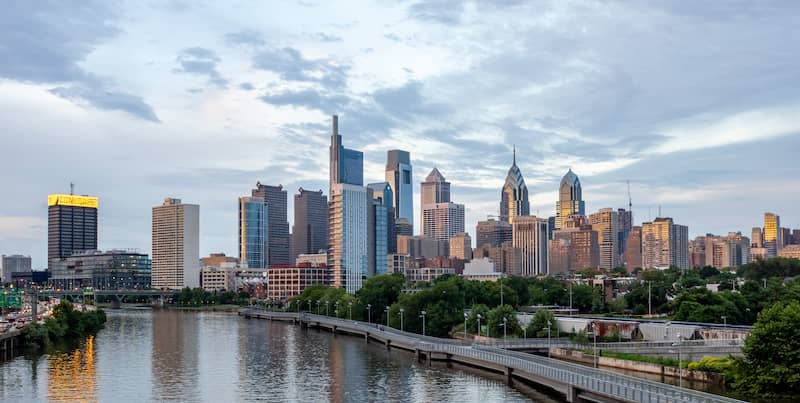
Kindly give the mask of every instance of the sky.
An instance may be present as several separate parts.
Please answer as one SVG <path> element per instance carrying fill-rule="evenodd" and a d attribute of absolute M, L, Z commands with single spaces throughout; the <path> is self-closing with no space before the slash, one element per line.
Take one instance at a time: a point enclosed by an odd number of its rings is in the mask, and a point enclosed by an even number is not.
<path fill-rule="evenodd" d="M 327 190 L 330 115 L 337 113 L 344 146 L 364 151 L 365 182 L 383 181 L 387 149 L 411 151 L 415 188 L 415 215 L 419 216 L 419 184 L 435 165 L 452 184 L 452 201 L 466 205 L 466 228 L 474 234 L 475 222 L 498 212 L 501 189 L 516 145 L 518 162 L 530 192 L 532 214 L 554 216 L 559 180 L 569 168 L 579 175 L 588 212 L 628 206 L 628 180 L 636 224 L 661 214 L 689 227 L 690 236 L 749 230 L 763 224 L 764 211 L 780 214 L 782 226 L 800 229 L 800 101 L 799 2 L 573 1 L 313 1 L 11 1 L 0 4 L 0 253 L 32 255 L 34 268 L 46 267 L 48 193 L 68 193 L 72 181 L 76 193 L 99 196 L 99 247 L 150 250 L 151 208 L 169 196 L 200 205 L 200 255 L 220 251 L 237 256 L 237 197 L 249 194 L 255 183 L 282 184 L 289 192 L 289 218 L 292 222 L 292 196 L 298 188 Z"/>

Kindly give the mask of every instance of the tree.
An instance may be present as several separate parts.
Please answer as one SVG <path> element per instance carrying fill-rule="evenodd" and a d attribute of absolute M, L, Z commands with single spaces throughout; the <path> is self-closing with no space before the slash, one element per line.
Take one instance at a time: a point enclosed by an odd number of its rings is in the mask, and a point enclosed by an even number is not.
<path fill-rule="evenodd" d="M 722 317 L 725 316 L 728 323 L 741 323 L 742 319 L 742 313 L 737 305 L 732 301 L 731 292 L 714 293 L 704 288 L 694 288 L 681 293 L 673 302 L 674 311 L 673 320 L 708 323 L 719 323 L 723 321 Z"/>
<path fill-rule="evenodd" d="M 528 337 L 548 337 L 547 328 L 550 327 L 551 334 L 555 332 L 557 328 L 557 322 L 553 312 L 546 310 L 538 310 L 528 324 L 526 331 Z"/>
<path fill-rule="evenodd" d="M 393 274 L 381 275 L 367 278 L 364 282 L 362 288 L 356 292 L 356 297 L 364 307 L 370 305 L 371 312 L 370 316 L 373 321 L 385 323 L 385 312 L 384 308 L 391 305 L 397 301 L 402 290 L 405 282 L 404 276 L 400 273 L 391 273 Z"/>
<path fill-rule="evenodd" d="M 800 395 L 800 325 L 800 303 L 794 301 L 787 303 L 778 303 L 761 312 L 750 334 L 745 340 L 743 350 L 744 358 L 737 359 L 736 366 L 734 388 L 747 396 L 762 399 L 795 399 Z"/>
<path fill-rule="evenodd" d="M 481 314 L 481 327 L 485 326 L 489 310 L 487 306 L 482 304 L 478 304 L 473 306 L 471 310 L 470 314 L 467 320 L 468 333 L 473 333 L 478 331 L 477 324 L 477 316 Z M 486 335 L 482 330 L 480 335 Z"/>
<path fill-rule="evenodd" d="M 503 336 L 503 318 L 506 318 L 506 333 L 513 335 L 518 327 L 518 323 L 516 315 L 512 306 L 508 305 L 502 305 L 504 306 L 499 306 L 492 309 L 487 313 L 487 319 L 486 323 L 491 337 L 499 337 Z"/>

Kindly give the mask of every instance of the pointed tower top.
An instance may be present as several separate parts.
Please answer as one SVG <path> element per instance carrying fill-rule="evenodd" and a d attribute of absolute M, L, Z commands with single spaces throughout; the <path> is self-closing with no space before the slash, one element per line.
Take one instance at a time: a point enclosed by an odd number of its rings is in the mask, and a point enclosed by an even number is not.
<path fill-rule="evenodd" d="M 515 143 L 513 146 L 513 165 L 516 165 L 516 152 Z"/>

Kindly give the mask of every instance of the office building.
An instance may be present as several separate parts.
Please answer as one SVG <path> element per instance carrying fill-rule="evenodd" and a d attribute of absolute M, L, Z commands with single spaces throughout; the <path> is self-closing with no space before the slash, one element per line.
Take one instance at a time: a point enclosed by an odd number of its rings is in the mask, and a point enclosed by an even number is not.
<path fill-rule="evenodd" d="M 311 191 L 300 188 L 298 194 L 294 195 L 294 222 L 292 232 L 292 247 L 293 251 L 292 255 L 295 261 L 300 254 L 315 254 L 327 250 L 328 234 L 328 201 L 327 196 L 324 196 L 322 190 L 316 191 Z"/>
<path fill-rule="evenodd" d="M 800 229 L 793 229 L 792 232 L 792 244 L 800 244 Z"/>
<path fill-rule="evenodd" d="M 764 216 L 763 243 L 767 251 L 766 258 L 771 258 L 776 257 L 782 245 L 780 226 L 780 217 L 776 214 L 767 212 Z"/>
<path fill-rule="evenodd" d="M 673 266 L 683 269 L 689 269 L 688 248 L 688 227 L 682 225 L 674 224 L 672 218 L 657 218 L 653 221 L 643 223 L 642 228 L 642 246 L 643 268 L 648 269 L 656 268 L 661 269 Z"/>
<path fill-rule="evenodd" d="M 782 248 L 779 252 L 779 257 L 795 259 L 800 259 L 800 244 L 792 244 Z"/>
<path fill-rule="evenodd" d="M 440 240 L 425 236 L 415 236 L 397 235 L 397 254 L 405 255 L 412 259 L 424 258 L 431 259 L 441 256 L 449 256 L 449 241 Z"/>
<path fill-rule="evenodd" d="M 746 237 L 742 236 L 741 232 L 731 232 L 726 236 L 717 236 L 712 234 L 708 234 L 702 238 L 704 242 L 704 250 L 705 254 L 704 265 L 711 266 L 719 269 L 723 268 L 732 267 L 737 268 L 750 261 L 750 240 Z"/>
<path fill-rule="evenodd" d="M 423 229 L 425 228 L 425 221 L 424 210 L 427 206 L 450 202 L 450 183 L 445 180 L 445 179 L 438 169 L 434 167 L 421 185 L 421 207 L 423 211 L 421 211 L 421 219 L 420 223 Z"/>
<path fill-rule="evenodd" d="M 756 248 L 762 248 L 764 247 L 763 238 L 763 231 L 761 227 L 753 227 L 751 233 L 751 247 Z"/>
<path fill-rule="evenodd" d="M 624 265 L 624 262 L 622 260 L 622 256 L 625 251 L 627 238 L 629 236 L 633 226 L 633 220 L 632 211 L 621 208 L 617 210 L 618 226 L 618 246 L 620 258 L 620 262 L 619 265 Z"/>
<path fill-rule="evenodd" d="M 780 228 L 781 238 L 781 248 L 785 246 L 789 245 L 793 243 L 792 238 L 792 231 L 788 228 L 782 227 Z"/>
<path fill-rule="evenodd" d="M 623 259 L 627 272 L 629 273 L 633 272 L 636 268 L 642 268 L 642 226 L 632 226 L 631 231 L 626 241 L 625 251 L 623 254 Z"/>
<path fill-rule="evenodd" d="M 512 241 L 508 240 L 499 246 L 492 246 L 489 244 L 485 244 L 475 249 L 473 255 L 473 259 L 489 258 L 494 262 L 495 270 L 509 276 L 520 276 L 522 272 L 521 266 L 522 264 L 522 258 L 521 249 L 514 247 Z"/>
<path fill-rule="evenodd" d="M 345 148 L 342 143 L 342 137 L 339 133 L 338 126 L 338 115 L 332 115 L 332 127 L 331 142 L 329 150 L 330 184 L 331 190 L 328 194 L 332 194 L 333 186 L 337 184 L 347 184 L 359 186 L 363 186 L 363 153 L 359 151 Z"/>
<path fill-rule="evenodd" d="M 576 214 L 581 215 L 585 215 L 585 204 L 582 198 L 582 188 L 578 176 L 570 170 L 564 176 L 561 181 L 559 187 L 559 199 L 556 206 L 556 229 L 560 229 L 564 227 L 564 223 L 569 216 Z"/>
<path fill-rule="evenodd" d="M 413 226 L 410 221 L 403 218 L 395 220 L 395 227 L 394 231 L 396 235 L 400 235 L 413 236 Z"/>
<path fill-rule="evenodd" d="M 267 211 L 268 231 L 268 265 L 279 264 L 290 264 L 293 259 L 291 256 L 289 225 L 287 219 L 287 193 L 281 185 L 276 186 L 264 185 L 257 181 L 256 188 L 252 190 L 252 197 L 264 199 L 269 206 Z"/>
<path fill-rule="evenodd" d="M 387 274 L 394 273 L 404 273 L 411 263 L 411 258 L 406 255 L 396 253 L 392 253 L 387 256 Z"/>
<path fill-rule="evenodd" d="M 385 179 L 389 184 L 393 195 L 394 217 L 394 222 L 404 218 L 410 225 L 413 221 L 413 202 L 412 167 L 410 161 L 410 155 L 408 151 L 398 150 L 389 150 L 387 153 L 387 162 L 386 166 Z M 413 225 L 411 231 L 409 235 L 413 235 Z"/>
<path fill-rule="evenodd" d="M 2 255 L 0 263 L 2 263 L 2 270 L 0 280 L 3 283 L 11 282 L 12 277 L 12 273 L 19 272 L 32 272 L 32 260 L 30 256 L 25 256 L 16 254 L 14 255 Z"/>
<path fill-rule="evenodd" d="M 516 216 L 525 216 L 530 215 L 530 210 L 528 194 L 528 190 L 523 177 L 519 168 L 516 164 L 515 151 L 515 147 L 513 153 L 512 166 L 509 168 L 505 182 L 501 191 L 500 214 L 500 220 L 511 224 Z"/>
<path fill-rule="evenodd" d="M 235 267 L 239 266 L 239 259 L 235 257 L 230 257 L 225 255 L 225 253 L 212 253 L 208 256 L 200 259 L 201 267 L 206 267 L 210 266 L 219 267 Z"/>
<path fill-rule="evenodd" d="M 294 266 L 277 266 L 270 268 L 267 272 L 267 298 L 275 299 L 285 301 L 302 294 L 307 288 L 317 284 L 321 284 L 326 285 L 330 284 L 330 272 L 325 265 L 317 266 L 307 263 Z"/>
<path fill-rule="evenodd" d="M 563 229 L 553 231 L 548 247 L 550 254 L 554 256 L 554 260 L 548 262 L 551 274 L 566 273 L 586 269 L 597 269 L 600 265 L 600 252 L 598 231 L 593 230 L 593 226 L 587 223 L 586 217 L 581 215 L 572 215 L 565 220 Z"/>
<path fill-rule="evenodd" d="M 51 270 L 51 282 L 55 287 L 64 289 L 85 288 L 90 287 L 99 290 L 116 290 L 147 289 L 151 288 L 151 260 L 148 255 L 134 250 L 119 250 L 99 251 L 76 251 L 69 257 L 54 261 Z"/>
<path fill-rule="evenodd" d="M 459 233 L 450 238 L 449 243 L 449 257 L 467 261 L 472 260 L 472 247 L 471 238 L 468 233 Z"/>
<path fill-rule="evenodd" d="M 329 251 L 328 258 L 332 276 L 331 280 L 334 287 L 345 288 L 348 293 L 353 293 L 362 287 L 363 278 L 369 273 L 371 264 L 369 260 L 369 244 L 371 236 L 369 228 L 369 208 L 373 205 L 369 190 L 362 186 L 343 183 L 333 184 L 329 214 Z"/>
<path fill-rule="evenodd" d="M 394 230 L 394 222 L 395 212 L 392 204 L 394 199 L 391 187 L 388 182 L 380 182 L 367 185 L 371 195 L 371 199 L 368 224 L 371 233 L 369 255 L 371 264 L 368 267 L 374 270 L 366 274 L 369 276 L 377 274 L 384 274 L 388 265 L 386 258 L 389 253 L 395 253 L 397 240 Z"/>
<path fill-rule="evenodd" d="M 69 194 L 50 194 L 48 198 L 48 267 L 52 267 L 51 265 L 54 260 L 70 257 L 73 252 L 92 250 L 96 250 L 98 243 L 98 198 L 90 196 L 80 196 Z"/>
<path fill-rule="evenodd" d="M 427 205 L 422 208 L 424 217 L 423 231 L 423 235 L 436 239 L 444 241 L 449 241 L 449 239 L 459 233 L 463 233 L 465 230 L 464 224 L 465 220 L 465 209 L 463 204 L 459 204 L 449 202 L 445 203 L 440 203 L 432 205 Z"/>
<path fill-rule="evenodd" d="M 476 226 L 476 247 L 481 247 L 484 245 L 489 245 L 493 247 L 501 246 L 503 243 L 512 241 L 512 225 L 506 222 L 490 219 L 485 221 L 479 221 Z"/>
<path fill-rule="evenodd" d="M 700 268 L 706 266 L 706 236 L 699 236 L 694 239 L 689 241 L 689 263 L 690 267 L 695 268 Z"/>
<path fill-rule="evenodd" d="M 600 268 L 609 270 L 621 265 L 619 261 L 620 256 L 619 247 L 620 237 L 618 212 L 610 208 L 604 208 L 595 213 L 590 215 L 589 220 L 593 230 L 598 233 L 598 240 L 600 256 Z"/>
<path fill-rule="evenodd" d="M 239 245 L 239 260 L 244 267 L 253 268 L 265 268 L 269 267 L 270 246 L 269 243 L 269 212 L 270 206 L 264 198 L 260 197 L 239 197 L 239 229 L 238 233 Z"/>
<path fill-rule="evenodd" d="M 236 267 L 204 266 L 201 269 L 201 274 L 200 287 L 207 291 L 214 292 L 232 291 L 236 289 L 235 284 L 236 274 L 238 270 Z"/>
<path fill-rule="evenodd" d="M 161 206 L 152 207 L 152 287 L 158 289 L 180 289 L 185 287 L 196 288 L 200 286 L 199 245 L 199 206 L 194 204 L 184 204 L 180 199 L 166 198 Z"/>
<path fill-rule="evenodd" d="M 512 225 L 513 246 L 520 249 L 521 253 L 521 276 L 531 276 L 544 275 L 548 274 L 548 262 L 547 258 L 548 246 L 547 242 L 548 226 L 548 221 L 534 216 L 517 216 Z"/>
<path fill-rule="evenodd" d="M 307 263 L 315 267 L 325 265 L 327 266 L 327 253 L 319 253 L 315 254 L 299 254 L 296 260 L 295 265 L 301 265 Z"/>

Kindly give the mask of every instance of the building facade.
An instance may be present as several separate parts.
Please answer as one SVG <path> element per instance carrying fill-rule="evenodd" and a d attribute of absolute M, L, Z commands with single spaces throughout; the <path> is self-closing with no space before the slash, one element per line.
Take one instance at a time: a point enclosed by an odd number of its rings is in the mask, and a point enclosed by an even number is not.
<path fill-rule="evenodd" d="M 564 176 L 561 181 L 559 187 L 559 199 L 556 205 L 556 229 L 560 229 L 564 227 L 564 223 L 569 216 L 576 214 L 585 216 L 585 204 L 582 198 L 582 188 L 578 176 L 570 170 Z"/>
<path fill-rule="evenodd" d="M 338 126 L 338 115 L 332 115 L 332 125 L 331 142 L 329 150 L 329 154 L 330 158 L 329 163 L 330 181 L 331 191 L 329 192 L 332 196 L 333 186 L 337 184 L 347 184 L 359 186 L 363 186 L 363 153 L 359 151 L 345 148 L 342 143 L 342 137 L 339 133 Z"/>
<path fill-rule="evenodd" d="M 435 166 L 423 182 L 421 184 L 421 219 L 420 224 L 423 229 L 425 228 L 425 217 L 424 210 L 429 206 L 434 206 L 441 203 L 450 203 L 450 183 L 446 181 L 444 177 Z M 422 232 L 424 235 L 424 230 Z"/>
<path fill-rule="evenodd" d="M 623 259 L 627 272 L 630 273 L 636 269 L 642 267 L 642 226 L 633 226 L 626 242 L 625 252 L 623 254 Z"/>
<path fill-rule="evenodd" d="M 284 301 L 302 294 L 305 289 L 317 284 L 330 284 L 330 272 L 325 265 L 319 266 L 314 266 L 310 264 L 303 264 L 295 266 L 276 266 L 267 270 L 267 297 L 273 299 L 282 300 Z"/>
<path fill-rule="evenodd" d="M 518 216 L 512 225 L 513 246 L 521 250 L 521 276 L 531 276 L 544 275 L 548 274 L 548 261 L 547 257 L 548 249 L 548 221 L 534 216 Z"/>
<path fill-rule="evenodd" d="M 512 241 L 512 225 L 506 222 L 491 219 L 484 221 L 478 221 L 476 228 L 476 247 L 481 247 L 488 244 L 493 247 L 501 246 L 503 243 Z"/>
<path fill-rule="evenodd" d="M 473 254 L 473 259 L 489 258 L 494 262 L 495 270 L 509 276 L 520 276 L 522 273 L 521 264 L 522 266 L 522 257 L 521 250 L 513 246 L 512 241 L 507 241 L 499 246 L 492 246 L 485 244 L 476 248 Z"/>
<path fill-rule="evenodd" d="M 447 241 L 456 234 L 465 232 L 465 208 L 463 204 L 458 204 L 450 202 L 429 205 L 425 205 L 422 209 L 424 218 L 423 223 L 423 235 L 439 240 Z"/>
<path fill-rule="evenodd" d="M 269 223 L 269 204 L 261 197 L 239 197 L 239 230 L 238 234 L 239 238 L 239 260 L 241 264 L 251 268 L 267 268 L 270 262 Z"/>
<path fill-rule="evenodd" d="M 681 269 L 689 269 L 688 246 L 688 227 L 682 225 L 674 224 L 672 218 L 657 218 L 653 221 L 643 223 L 642 228 L 642 244 L 643 268 L 647 269 L 658 268 L 667 268 L 671 266 L 675 266 Z"/>
<path fill-rule="evenodd" d="M 134 250 L 120 250 L 98 251 L 75 251 L 72 256 L 54 261 L 51 271 L 51 282 L 55 287 L 64 289 L 85 288 L 90 287 L 99 290 L 116 290 L 149 289 L 151 285 L 151 277 L 152 271 L 151 260 L 147 254 L 140 253 Z"/>
<path fill-rule="evenodd" d="M 268 265 L 279 264 L 289 264 L 293 258 L 291 254 L 289 226 L 287 218 L 287 191 L 283 189 L 282 185 L 274 186 L 261 184 L 257 181 L 256 188 L 252 190 L 252 197 L 256 198 L 260 198 L 266 201 L 269 207 L 267 212 L 268 218 L 268 243 L 269 247 L 268 256 Z"/>
<path fill-rule="evenodd" d="M 369 253 L 372 271 L 367 274 L 369 276 L 377 274 L 385 274 L 387 266 L 387 254 L 396 252 L 397 238 L 395 234 L 395 227 L 394 222 L 395 212 L 392 204 L 394 199 L 391 187 L 388 182 L 380 182 L 367 185 L 371 196 L 368 225 L 371 234 L 370 243 L 370 249 Z"/>
<path fill-rule="evenodd" d="M 152 207 L 152 288 L 180 289 L 185 287 L 196 288 L 200 286 L 199 245 L 199 206 L 192 204 L 183 204 L 180 199 L 166 198 L 161 206 Z"/>
<path fill-rule="evenodd" d="M 332 272 L 331 282 L 334 287 L 345 288 L 348 293 L 353 293 L 362 287 L 364 277 L 370 272 L 369 245 L 371 236 L 369 229 L 369 208 L 372 202 L 368 189 L 362 186 L 340 183 L 334 185 L 331 200 L 329 212 L 329 242 L 328 265 Z"/>
<path fill-rule="evenodd" d="M 16 254 L 14 255 L 3 255 L 0 259 L 0 263 L 2 263 L 2 271 L 0 275 L 0 282 L 6 283 L 12 281 L 12 273 L 19 272 L 32 272 L 32 261 L 31 256 L 27 256 Z"/>
<path fill-rule="evenodd" d="M 777 256 L 782 244 L 780 226 L 780 217 L 776 214 L 767 212 L 764 216 L 763 243 L 767 251 L 766 258 L 772 258 Z"/>
<path fill-rule="evenodd" d="M 48 198 L 48 267 L 51 267 L 52 261 L 69 257 L 75 252 L 97 249 L 98 241 L 98 198 L 91 196 L 83 196 L 60 194 L 50 194 Z"/>
<path fill-rule="evenodd" d="M 781 249 L 779 253 L 779 257 L 795 259 L 800 259 L 800 244 L 791 244 Z"/>
<path fill-rule="evenodd" d="M 321 190 L 317 191 L 311 191 L 300 188 L 298 194 L 294 195 L 294 221 L 292 233 L 292 255 L 295 261 L 300 254 L 315 254 L 327 250 L 328 234 L 328 200 Z"/>
<path fill-rule="evenodd" d="M 590 215 L 589 220 L 593 230 L 597 232 L 600 256 L 600 268 L 609 270 L 614 268 L 620 266 L 620 254 L 619 239 L 620 237 L 618 212 L 610 208 L 604 208 L 595 213 Z"/>
<path fill-rule="evenodd" d="M 729 267 L 737 268 L 750 262 L 750 240 L 739 232 L 731 232 L 726 236 L 717 236 L 710 234 L 703 236 L 705 257 L 703 263 L 707 266 L 712 266 L 719 269 Z"/>
<path fill-rule="evenodd" d="M 411 259 L 425 258 L 432 259 L 441 256 L 449 256 L 449 241 L 444 241 L 425 236 L 414 236 L 398 235 L 397 240 L 398 254 L 407 256 Z"/>
<path fill-rule="evenodd" d="M 405 219 L 409 224 L 413 222 L 413 186 L 412 181 L 413 175 L 409 152 L 401 150 L 389 150 L 387 153 L 387 160 L 385 178 L 391 189 L 393 197 L 394 215 L 395 222 L 400 219 Z M 413 236 L 413 225 L 411 231 Z"/>
<path fill-rule="evenodd" d="M 530 207 L 529 203 L 528 190 L 520 170 L 516 163 L 515 152 L 515 148 L 513 154 L 512 166 L 509 168 L 505 182 L 501 191 L 500 214 L 500 220 L 511 224 L 516 216 L 526 216 L 530 214 Z"/>
<path fill-rule="evenodd" d="M 451 237 L 449 241 L 449 257 L 468 261 L 473 259 L 471 238 L 468 233 L 462 232 Z"/>

